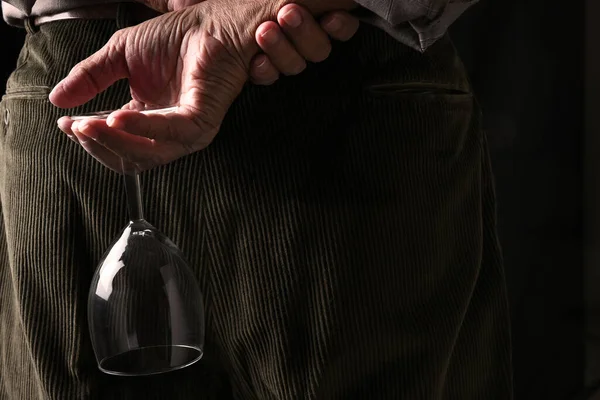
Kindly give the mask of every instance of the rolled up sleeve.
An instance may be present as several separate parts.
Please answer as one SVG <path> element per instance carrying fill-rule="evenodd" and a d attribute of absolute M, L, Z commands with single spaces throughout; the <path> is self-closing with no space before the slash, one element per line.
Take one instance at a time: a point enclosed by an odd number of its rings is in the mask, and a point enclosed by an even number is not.
<path fill-rule="evenodd" d="M 403 43 L 419 51 L 423 52 L 446 33 L 450 25 L 466 10 L 479 0 L 354 0 L 365 9 L 358 14 L 361 19 L 382 29 Z"/>

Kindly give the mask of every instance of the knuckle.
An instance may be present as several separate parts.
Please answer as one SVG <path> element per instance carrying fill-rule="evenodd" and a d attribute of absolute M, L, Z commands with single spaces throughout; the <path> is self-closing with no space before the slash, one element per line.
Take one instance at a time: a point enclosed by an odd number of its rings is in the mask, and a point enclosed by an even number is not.
<path fill-rule="evenodd" d="M 106 44 L 107 49 L 111 51 L 119 51 L 125 46 L 129 38 L 133 28 L 129 27 L 127 28 L 122 28 L 115 31 L 109 40 Z"/>

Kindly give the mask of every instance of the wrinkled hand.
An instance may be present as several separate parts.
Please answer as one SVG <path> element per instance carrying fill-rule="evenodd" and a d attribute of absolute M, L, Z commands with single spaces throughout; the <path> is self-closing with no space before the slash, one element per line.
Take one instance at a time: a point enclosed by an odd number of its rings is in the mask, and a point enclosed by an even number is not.
<path fill-rule="evenodd" d="M 300 74 L 306 68 L 306 61 L 313 62 L 322 62 L 328 57 L 331 47 L 328 36 L 332 39 L 340 41 L 348 41 L 356 32 L 360 23 L 357 18 L 344 11 L 334 11 L 322 16 L 317 23 L 314 17 L 302 7 L 292 4 L 284 7 L 278 12 L 277 23 L 271 21 L 263 23 L 256 32 L 256 39 L 264 53 L 255 57 L 251 64 L 250 75 L 254 84 L 269 85 L 275 82 L 281 74 L 288 76 Z M 136 0 L 144 5 L 162 13 L 177 11 L 207 0 Z"/>
<path fill-rule="evenodd" d="M 346 41 L 353 37 L 359 26 L 359 19 L 344 11 L 333 11 L 321 17 L 318 22 L 307 10 L 297 4 L 290 4 L 283 7 L 278 13 L 277 22 L 269 21 L 260 25 L 256 32 L 256 38 L 257 42 L 264 53 L 254 57 L 251 64 L 250 75 L 253 82 L 257 84 L 266 85 L 274 83 L 281 74 L 288 76 L 300 74 L 306 67 L 306 61 L 315 63 L 323 61 L 329 56 L 331 49 L 330 38 L 339 41 Z"/>
<path fill-rule="evenodd" d="M 264 53 L 255 57 L 250 66 L 250 75 L 253 82 L 260 85 L 269 85 L 275 82 L 281 74 L 288 76 L 300 74 L 306 67 L 306 61 L 317 63 L 325 60 L 328 56 L 331 49 L 330 39 L 341 41 L 348 41 L 356 32 L 359 25 L 358 19 L 345 11 L 334 11 L 320 17 L 318 22 L 307 10 L 297 4 L 289 4 L 280 10 L 277 17 L 277 23 L 270 21 L 263 23 L 256 32 L 256 40 Z M 180 10 L 207 0 L 137 0 L 145 5 L 162 13 Z"/>
<path fill-rule="evenodd" d="M 72 123 L 69 118 L 59 119 L 59 127 L 68 133 L 72 132 L 87 151 L 110 168 L 120 171 L 120 158 L 130 161 L 142 170 L 166 163 L 207 146 L 214 137 L 228 108 L 240 91 L 246 79 L 246 66 L 257 48 L 251 44 L 251 35 L 236 30 L 238 26 L 211 7 L 212 2 L 206 2 L 180 11 L 162 15 L 137 26 L 118 31 L 101 50 L 74 67 L 67 77 L 56 86 L 50 95 L 50 101 L 60 107 L 70 108 L 84 103 L 120 79 L 128 77 L 133 101 L 124 107 L 132 110 L 177 105 L 177 113 L 166 115 L 146 115 L 133 111 L 116 111 L 106 121 L 92 120 Z M 269 17 L 252 10 L 258 19 Z"/>
<path fill-rule="evenodd" d="M 121 110 L 112 113 L 107 120 L 89 120 L 74 123 L 69 117 L 59 119 L 59 127 L 68 134 L 74 134 L 85 149 L 96 158 L 110 168 L 120 172 L 121 158 L 135 164 L 140 171 L 164 164 L 208 146 L 217 133 L 226 113 L 246 82 L 250 63 L 259 50 L 254 34 L 262 22 L 275 19 L 285 0 L 211 0 L 177 11 L 165 14 L 136 26 L 118 31 L 101 50 L 74 67 L 67 77 L 56 86 L 50 95 L 50 101 L 58 107 L 71 108 L 85 103 L 120 79 L 128 77 L 133 100 Z M 355 4 L 346 0 L 300 0 L 315 16 L 334 9 L 350 9 Z M 133 110 L 177 105 L 177 112 L 165 115 L 146 115 Z"/>

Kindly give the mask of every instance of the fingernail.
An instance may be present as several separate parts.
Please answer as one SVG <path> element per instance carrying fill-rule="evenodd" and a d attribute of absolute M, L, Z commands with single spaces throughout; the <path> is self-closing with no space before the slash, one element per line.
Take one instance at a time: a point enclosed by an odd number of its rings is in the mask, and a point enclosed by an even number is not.
<path fill-rule="evenodd" d="M 106 122 L 108 126 L 114 129 L 125 130 L 126 130 L 126 126 L 122 118 L 121 119 L 117 119 L 112 113 L 111 115 L 109 115 Z"/>
<path fill-rule="evenodd" d="M 342 25 L 341 21 L 338 17 L 334 16 L 329 19 L 329 20 L 325 22 L 325 28 L 331 31 L 336 31 L 340 29 Z"/>
<path fill-rule="evenodd" d="M 85 120 L 84 120 L 79 123 L 79 124 L 78 128 L 80 133 L 92 139 L 97 139 L 97 135 L 95 130 L 94 129 L 90 129 L 89 122 Z"/>
<path fill-rule="evenodd" d="M 275 44 L 279 40 L 279 36 L 277 32 L 273 29 L 268 29 L 268 30 L 262 33 L 261 36 L 266 43 L 271 45 Z"/>
<path fill-rule="evenodd" d="M 302 18 L 300 14 L 300 13 L 295 10 L 291 10 L 281 17 L 286 23 L 288 25 L 293 28 L 295 28 L 299 27 L 302 22 Z"/>
<path fill-rule="evenodd" d="M 80 124 L 80 121 L 74 121 L 72 125 L 71 126 L 71 130 L 74 134 L 76 139 L 77 139 L 77 143 L 83 145 L 87 142 L 86 138 L 88 137 L 86 136 L 80 132 L 79 128 Z"/>
<path fill-rule="evenodd" d="M 256 68 L 262 71 L 265 69 L 266 65 L 266 58 L 262 58 L 257 62 L 255 64 L 255 68 Z"/>
<path fill-rule="evenodd" d="M 80 133 L 79 128 L 80 122 L 78 121 L 74 121 L 71 126 L 71 130 L 75 133 Z"/>
<path fill-rule="evenodd" d="M 61 85 L 60 83 L 58 84 L 53 88 L 49 94 L 49 97 L 52 97 L 56 95 L 56 93 L 59 89 Z"/>
<path fill-rule="evenodd" d="M 57 124 L 58 128 L 66 134 L 68 134 L 72 124 L 67 121 L 67 117 L 62 117 L 57 120 Z"/>

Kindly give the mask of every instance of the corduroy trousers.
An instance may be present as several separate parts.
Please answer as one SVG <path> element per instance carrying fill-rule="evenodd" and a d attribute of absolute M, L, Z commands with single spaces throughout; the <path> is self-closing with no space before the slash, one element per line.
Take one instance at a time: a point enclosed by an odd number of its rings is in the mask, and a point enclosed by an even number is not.
<path fill-rule="evenodd" d="M 59 110 L 48 102 L 48 92 L 75 64 L 101 47 L 124 22 L 109 20 L 70 20 L 29 27 L 26 41 L 0 106 L 0 400 L 160 399 L 169 400 L 216 399 L 306 399 L 507 400 L 512 398 L 508 307 L 501 253 L 496 231 L 494 187 L 485 135 L 480 126 L 480 111 L 450 38 L 443 38 L 421 55 L 374 28 L 364 25 L 350 42 L 335 44 L 330 58 L 295 77 L 283 78 L 270 87 L 247 86 L 232 106 L 215 141 L 207 149 L 142 174 L 146 218 L 179 245 L 188 258 L 202 290 L 207 311 L 206 354 L 199 363 L 174 373 L 140 378 L 106 376 L 98 370 L 88 334 L 86 307 L 88 290 L 98 260 L 127 222 L 126 200 L 120 176 L 102 166 L 57 129 L 56 120 L 61 116 L 118 108 L 129 100 L 128 82 L 122 81 L 77 110 Z"/>

